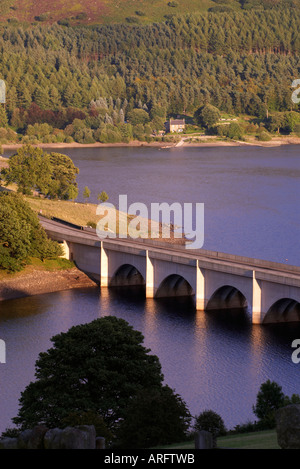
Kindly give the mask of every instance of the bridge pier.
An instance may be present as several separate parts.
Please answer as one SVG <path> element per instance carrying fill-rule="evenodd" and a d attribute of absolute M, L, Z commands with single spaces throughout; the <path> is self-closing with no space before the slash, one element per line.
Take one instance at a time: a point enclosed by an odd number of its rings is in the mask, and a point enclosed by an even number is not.
<path fill-rule="evenodd" d="M 146 298 L 154 298 L 155 294 L 154 283 L 154 268 L 153 263 L 150 258 L 149 256 L 149 252 L 150 251 L 146 250 L 146 274 L 145 278 L 146 284 Z"/>
<path fill-rule="evenodd" d="M 65 240 L 60 243 L 63 251 L 63 255 L 59 257 L 69 260 L 70 260 L 71 257 L 69 244 Z"/>
<path fill-rule="evenodd" d="M 103 241 L 101 241 L 100 254 L 100 287 L 108 287 L 109 283 L 108 260 L 108 255 L 104 247 L 103 246 Z"/>
<path fill-rule="evenodd" d="M 200 268 L 198 259 L 196 265 L 196 290 L 195 294 L 196 298 L 196 309 L 204 311 L 207 305 L 207 300 L 205 297 L 205 277 L 204 270 Z"/>
<path fill-rule="evenodd" d="M 256 278 L 256 273 L 257 272 L 253 271 L 253 277 L 252 298 L 252 323 L 255 324 L 261 324 L 263 319 L 262 316 L 262 293 L 260 281 Z"/>

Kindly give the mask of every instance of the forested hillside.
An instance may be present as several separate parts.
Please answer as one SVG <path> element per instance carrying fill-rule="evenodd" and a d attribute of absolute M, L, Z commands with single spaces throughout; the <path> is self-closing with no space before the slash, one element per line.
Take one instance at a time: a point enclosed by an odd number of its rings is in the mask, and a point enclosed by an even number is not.
<path fill-rule="evenodd" d="M 187 112 L 192 115 L 202 104 L 210 103 L 223 112 L 256 116 L 263 119 L 267 112 L 298 110 L 298 106 L 291 101 L 292 80 L 300 77 L 299 57 L 300 45 L 299 33 L 300 13 L 298 8 L 290 6 L 285 8 L 255 9 L 174 16 L 161 23 L 143 25 L 127 24 L 69 27 L 56 24 L 46 26 L 40 24 L 29 27 L 6 25 L 1 27 L 0 48 L 0 78 L 6 81 L 7 91 L 6 117 L 2 111 L 0 126 L 4 128 L 7 121 L 15 129 L 22 132 L 37 123 L 46 123 L 57 129 L 65 129 L 76 121 L 76 131 L 83 132 L 78 120 L 84 121 L 90 129 L 97 130 L 101 124 L 123 124 L 132 110 L 137 108 L 146 113 L 148 118 L 140 112 L 136 124 L 144 125 L 156 118 L 165 119 L 167 115 Z M 69 128 L 69 135 L 74 137 L 74 128 Z"/>

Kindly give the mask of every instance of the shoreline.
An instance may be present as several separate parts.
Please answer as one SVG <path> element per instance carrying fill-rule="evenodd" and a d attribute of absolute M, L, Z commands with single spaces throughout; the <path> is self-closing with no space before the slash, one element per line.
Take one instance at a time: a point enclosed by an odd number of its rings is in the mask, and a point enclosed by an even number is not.
<path fill-rule="evenodd" d="M 145 147 L 162 149 L 171 148 L 205 147 L 214 146 L 212 147 L 243 146 L 270 147 L 285 145 L 295 145 L 300 144 L 300 137 L 275 137 L 270 141 L 263 142 L 253 139 L 248 141 L 224 140 L 215 140 L 215 137 L 209 136 L 198 137 L 188 136 L 184 136 L 180 141 L 175 143 L 169 142 L 147 142 L 133 141 L 129 143 L 100 143 L 98 142 L 90 144 L 81 144 L 76 142 L 68 143 L 46 143 L 32 144 L 33 147 L 52 148 L 58 149 L 69 148 L 131 148 L 145 148 Z M 25 145 L 21 143 L 13 143 L 11 144 L 2 144 L 3 151 L 8 150 L 16 150 Z M 203 141 L 190 142 L 184 141 L 187 139 L 191 139 L 193 138 L 198 139 Z"/>
<path fill-rule="evenodd" d="M 0 279 L 0 302 L 15 299 L 23 298 L 37 295 L 62 291 L 71 290 L 79 288 L 95 287 L 96 283 L 89 278 L 86 274 L 74 267 L 73 268 L 62 270 L 46 270 L 42 271 L 38 269 L 31 270 L 14 274 L 10 279 L 8 274 L 4 279 Z"/>

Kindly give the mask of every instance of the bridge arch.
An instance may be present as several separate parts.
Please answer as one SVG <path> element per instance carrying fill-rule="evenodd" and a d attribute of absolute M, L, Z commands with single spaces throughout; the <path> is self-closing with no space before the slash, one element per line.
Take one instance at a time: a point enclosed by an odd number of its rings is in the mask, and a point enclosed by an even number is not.
<path fill-rule="evenodd" d="M 127 264 L 123 264 L 117 268 L 112 276 L 108 286 L 137 286 L 135 285 L 144 286 L 145 284 L 145 280 L 143 276 L 140 272 L 134 265 L 125 263 Z"/>
<path fill-rule="evenodd" d="M 155 297 L 180 297 L 191 296 L 196 295 L 190 283 L 182 276 L 178 274 L 171 274 L 164 278 L 164 279 L 160 284 L 156 292 Z"/>
<path fill-rule="evenodd" d="M 291 322 L 300 322 L 300 302 L 291 298 L 282 298 L 273 303 L 272 305 L 268 310 L 264 317 L 263 322 L 264 323 Z"/>
<path fill-rule="evenodd" d="M 229 285 L 223 285 L 215 290 L 215 291 L 209 298 L 205 309 L 208 310 L 233 309 L 244 309 L 248 307 L 248 302 L 246 296 L 237 288 L 233 286 Z"/>

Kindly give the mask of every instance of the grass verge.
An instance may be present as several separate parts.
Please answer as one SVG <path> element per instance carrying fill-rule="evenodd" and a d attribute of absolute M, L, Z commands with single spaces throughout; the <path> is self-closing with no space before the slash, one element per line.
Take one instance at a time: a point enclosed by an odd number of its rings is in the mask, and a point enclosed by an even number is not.
<path fill-rule="evenodd" d="M 227 449 L 225 448 L 238 449 L 280 449 L 280 448 L 277 442 L 277 434 L 275 430 L 267 430 L 263 431 L 229 435 L 217 439 L 217 447 Z M 184 442 L 160 447 L 154 449 L 194 449 L 194 441 L 188 441 Z"/>
<path fill-rule="evenodd" d="M 71 201 L 53 200 L 43 198 L 27 196 L 26 199 L 30 206 L 36 213 L 40 213 L 48 218 L 56 217 L 78 225 L 86 226 L 88 222 L 92 222 L 96 223 L 101 218 L 96 213 L 97 204 L 79 203 Z"/>
<path fill-rule="evenodd" d="M 275 430 L 267 430 L 263 431 L 250 433 L 230 435 L 220 438 L 218 438 L 217 443 L 218 447 L 223 448 L 249 449 L 280 449 L 277 440 L 277 434 Z"/>
<path fill-rule="evenodd" d="M 31 272 L 44 271 L 57 271 L 71 269 L 75 267 L 74 263 L 64 258 L 48 259 L 42 261 L 36 258 L 30 258 L 27 264 L 24 269 L 18 272 L 9 272 L 5 270 L 0 270 L 0 281 L 3 281 L 14 278 L 21 277 Z"/>

